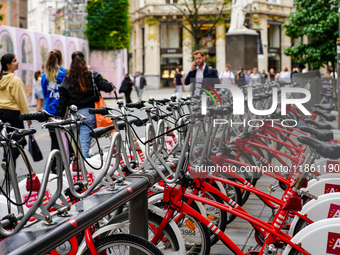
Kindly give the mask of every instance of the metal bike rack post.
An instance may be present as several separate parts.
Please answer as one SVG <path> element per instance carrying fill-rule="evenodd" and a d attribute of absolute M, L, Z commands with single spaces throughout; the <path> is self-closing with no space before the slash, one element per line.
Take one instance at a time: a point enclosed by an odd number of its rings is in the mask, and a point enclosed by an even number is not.
<path fill-rule="evenodd" d="M 142 237 L 148 240 L 148 190 L 144 190 L 144 191 L 140 193 L 129 201 L 129 220 L 130 222 L 129 233 L 135 235 Z M 129 177 L 134 177 L 134 176 L 147 178 L 149 182 L 149 188 L 154 184 L 154 177 L 149 174 L 134 174 Z M 143 253 L 132 248 L 130 255 L 142 255 Z"/>

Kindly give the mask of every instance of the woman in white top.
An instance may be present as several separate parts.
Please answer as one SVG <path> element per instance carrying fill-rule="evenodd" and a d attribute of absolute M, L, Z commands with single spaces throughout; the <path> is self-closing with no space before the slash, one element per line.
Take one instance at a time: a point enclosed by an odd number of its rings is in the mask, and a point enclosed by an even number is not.
<path fill-rule="evenodd" d="M 284 66 L 283 69 L 284 70 L 280 72 L 278 80 L 286 83 L 290 83 L 291 81 L 291 75 L 286 66 Z"/>
<path fill-rule="evenodd" d="M 40 111 L 42 105 L 44 100 L 43 91 L 42 93 L 41 78 L 42 74 L 41 71 L 36 71 L 34 77 L 34 85 L 35 97 L 37 101 L 37 111 Z"/>
<path fill-rule="evenodd" d="M 222 71 L 219 76 L 219 77 L 221 84 L 231 85 L 235 85 L 235 78 L 234 74 L 230 71 L 230 66 L 231 68 L 230 64 L 226 64 L 225 69 L 225 71 Z"/>

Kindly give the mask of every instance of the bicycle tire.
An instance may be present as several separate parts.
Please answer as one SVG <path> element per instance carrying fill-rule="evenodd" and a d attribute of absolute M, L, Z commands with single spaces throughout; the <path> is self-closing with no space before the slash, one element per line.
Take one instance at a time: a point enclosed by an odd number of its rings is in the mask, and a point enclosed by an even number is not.
<path fill-rule="evenodd" d="M 129 247 L 133 248 L 147 255 L 162 255 L 163 253 L 155 246 L 151 243 L 145 239 L 138 236 L 127 234 L 119 234 L 115 235 L 111 235 L 99 240 L 94 242 L 94 244 L 99 254 L 105 250 L 106 254 L 130 254 L 129 249 L 125 249 Z M 120 253 L 121 249 L 119 248 L 118 253 L 117 252 L 117 248 L 112 247 L 116 247 L 127 246 L 122 252 L 124 253 Z M 91 255 L 90 249 L 87 249 L 83 255 Z M 114 251 L 114 253 L 108 253 L 107 249 L 111 249 L 108 251 Z"/>
<path fill-rule="evenodd" d="M 296 224 L 293 232 L 293 236 L 295 236 L 298 232 L 310 224 L 304 220 L 300 218 L 300 220 L 299 218 Z"/>
<path fill-rule="evenodd" d="M 179 246 L 178 241 L 176 235 L 169 224 L 167 224 L 164 229 L 164 230 L 163 234 L 167 241 L 166 243 L 159 243 L 158 246 L 161 251 L 162 249 L 164 253 L 167 250 L 177 251 L 179 250 Z M 129 212 L 127 211 L 122 213 L 111 219 L 108 223 L 109 224 L 128 222 L 129 220 Z M 148 211 L 148 223 L 156 226 L 159 226 L 162 220 L 162 217 L 150 211 Z M 125 228 L 127 229 L 120 229 L 121 232 L 125 233 L 129 233 L 129 227 Z M 105 237 L 111 234 L 115 234 L 112 232 L 109 232 L 105 233 Z M 149 239 L 151 239 L 151 236 L 149 236 Z"/>
<path fill-rule="evenodd" d="M 213 235 L 210 235 L 209 230 L 206 226 L 199 222 L 193 217 L 189 215 L 186 215 L 193 224 L 196 228 L 194 229 L 199 228 L 199 232 L 202 237 L 201 238 L 201 242 L 203 245 L 198 244 L 192 245 L 189 243 L 191 242 L 190 237 L 190 231 L 188 231 L 188 225 L 182 223 L 185 222 L 186 224 L 186 219 L 184 218 L 183 217 L 182 221 L 177 224 L 180 229 L 183 238 L 185 242 L 185 245 L 187 250 L 187 254 L 206 254 L 207 249 L 206 248 L 207 240 L 209 240 L 209 252 L 210 250 L 211 244 L 210 237 Z M 159 202 L 154 204 L 156 206 L 162 208 L 169 204 L 164 202 L 163 202 Z M 198 207 L 194 202 L 190 206 L 195 210 L 200 213 L 201 213 Z M 183 201 L 186 202 L 188 198 L 183 198 Z"/>
<path fill-rule="evenodd" d="M 203 206 L 206 210 L 206 213 L 208 217 L 208 219 L 223 232 L 225 231 L 227 224 L 227 212 L 212 206 L 207 205 L 208 207 L 212 207 L 215 209 L 209 210 L 207 210 L 207 209 L 204 203 Z M 221 204 L 224 204 L 223 200 L 219 198 L 216 194 L 208 192 L 203 192 L 206 194 L 211 197 L 204 197 L 211 200 L 212 200 Z M 209 229 L 210 237 L 210 245 L 212 246 L 216 244 L 219 240 L 219 238 L 214 232 Z M 212 218 L 216 216 L 212 215 L 214 214 L 214 211 L 218 211 L 219 217 L 216 217 L 217 221 L 211 220 L 209 219 L 209 215 Z M 211 212 L 208 215 L 208 211 Z"/>

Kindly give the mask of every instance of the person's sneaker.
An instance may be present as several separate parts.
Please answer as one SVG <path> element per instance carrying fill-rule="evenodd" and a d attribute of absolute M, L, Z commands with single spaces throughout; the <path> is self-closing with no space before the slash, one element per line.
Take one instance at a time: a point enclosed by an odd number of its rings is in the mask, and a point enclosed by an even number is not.
<path fill-rule="evenodd" d="M 7 170 L 7 167 L 6 162 L 2 162 L 1 165 L 2 168 L 5 172 L 5 178 L 9 180 L 10 180 L 10 178 L 9 174 Z"/>

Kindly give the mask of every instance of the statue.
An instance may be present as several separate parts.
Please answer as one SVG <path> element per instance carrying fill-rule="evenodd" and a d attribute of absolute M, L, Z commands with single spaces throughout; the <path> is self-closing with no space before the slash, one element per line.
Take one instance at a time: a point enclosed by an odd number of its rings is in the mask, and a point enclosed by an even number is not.
<path fill-rule="evenodd" d="M 252 3 L 252 0 L 232 0 L 231 13 L 231 19 L 230 26 L 228 32 L 229 33 L 238 31 L 243 30 L 249 30 L 244 26 L 245 16 L 244 9 L 247 5 Z"/>

